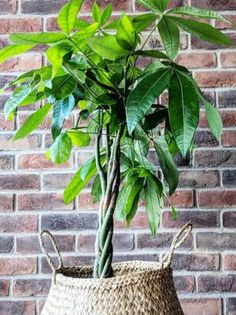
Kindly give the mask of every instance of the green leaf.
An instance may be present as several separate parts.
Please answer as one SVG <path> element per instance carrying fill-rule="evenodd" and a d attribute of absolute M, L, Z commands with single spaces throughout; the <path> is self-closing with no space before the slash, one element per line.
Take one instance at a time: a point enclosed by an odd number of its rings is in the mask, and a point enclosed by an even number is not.
<path fill-rule="evenodd" d="M 66 204 L 69 204 L 81 191 L 88 183 L 92 178 L 94 176 L 97 174 L 97 170 L 95 158 L 92 158 L 84 163 L 77 172 L 74 176 L 69 184 L 66 188 L 64 192 L 64 200 Z M 105 155 L 101 155 L 101 162 L 104 163 L 105 159 Z"/>
<path fill-rule="evenodd" d="M 50 157 L 53 163 L 60 164 L 62 164 L 66 162 L 70 157 L 71 152 L 72 148 L 72 143 L 70 137 L 65 133 L 58 136 L 55 141 L 52 145 L 49 150 Z"/>
<path fill-rule="evenodd" d="M 49 112 L 51 108 L 51 106 L 50 104 L 46 104 L 41 108 L 31 115 L 28 118 L 20 129 L 19 129 L 14 137 L 14 140 L 18 140 L 26 137 L 27 136 L 36 129 L 42 123 Z"/>
<path fill-rule="evenodd" d="M 207 118 L 208 120 L 208 124 L 212 132 L 212 133 L 218 141 L 220 140 L 222 133 L 223 125 L 221 117 L 219 111 L 214 107 L 207 101 L 204 98 L 203 100 L 204 104 Z"/>
<path fill-rule="evenodd" d="M 231 39 L 218 30 L 212 26 L 208 24 L 200 22 L 193 20 L 189 20 L 177 17 L 168 17 L 181 28 L 185 31 L 190 33 L 199 38 L 205 41 L 222 45 L 232 45 Z"/>
<path fill-rule="evenodd" d="M 90 135 L 86 133 L 76 129 L 70 129 L 72 130 L 68 130 L 67 133 L 71 139 L 73 145 L 79 147 L 85 147 L 89 146 L 91 139 Z"/>
<path fill-rule="evenodd" d="M 155 14 L 151 13 L 147 13 L 145 14 L 139 15 L 133 18 L 132 20 L 132 24 L 134 29 L 136 33 L 139 33 L 146 29 L 149 26 L 156 20 L 158 16 Z"/>
<path fill-rule="evenodd" d="M 75 79 L 70 75 L 63 75 L 65 76 L 56 77 L 53 79 L 52 84 L 52 93 L 54 97 L 58 100 L 63 99 L 72 94 L 74 91 L 77 85 L 77 83 Z"/>
<path fill-rule="evenodd" d="M 100 200 L 102 195 L 101 182 L 99 175 L 97 175 L 94 180 L 93 185 L 92 183 L 92 188 L 91 193 L 93 197 L 93 203 L 98 203 Z"/>
<path fill-rule="evenodd" d="M 94 2 L 92 9 L 92 14 L 94 21 L 100 24 L 101 22 L 101 18 L 102 12 L 100 8 L 96 2 Z"/>
<path fill-rule="evenodd" d="M 78 18 L 75 23 L 74 28 L 79 29 L 77 30 L 82 30 L 89 26 L 90 25 L 89 22 L 84 19 Z"/>
<path fill-rule="evenodd" d="M 199 101 L 197 93 L 195 88 L 193 84 L 183 75 L 179 72 L 175 71 L 172 75 L 170 82 L 169 91 L 169 113 L 170 123 L 173 135 L 179 148 L 181 153 L 185 157 L 191 145 L 195 131 L 198 125 L 199 119 Z"/>
<path fill-rule="evenodd" d="M 158 24 L 158 29 L 163 43 L 168 56 L 173 60 L 174 60 L 178 52 L 180 44 L 180 32 L 178 27 L 167 17 L 164 16 Z"/>
<path fill-rule="evenodd" d="M 118 58 L 128 54 L 128 51 L 123 49 L 117 42 L 115 37 L 110 35 L 109 36 L 103 37 L 96 37 L 88 39 L 88 43 L 91 49 L 95 51 L 98 55 L 106 59 L 110 60 L 114 60 Z"/>
<path fill-rule="evenodd" d="M 169 194 L 172 195 L 176 189 L 178 185 L 179 175 L 178 176 L 178 171 L 175 164 L 174 163 L 171 155 L 168 149 L 168 145 L 167 144 L 164 136 L 160 136 L 155 143 L 155 149 L 158 156 L 161 168 L 169 187 Z"/>
<path fill-rule="evenodd" d="M 87 39 L 93 36 L 96 32 L 99 26 L 99 24 L 98 23 L 94 23 L 84 28 L 80 31 L 74 34 L 70 39 L 77 44 L 75 45 L 80 47 L 80 49 L 87 45 Z"/>
<path fill-rule="evenodd" d="M 179 7 L 172 9 L 168 11 L 168 14 L 179 14 L 183 15 L 190 16 L 198 17 L 208 19 L 214 19 L 221 20 L 225 22 L 232 23 L 220 14 L 218 12 L 206 9 L 197 8 L 190 6 L 185 6 L 183 7 Z"/>
<path fill-rule="evenodd" d="M 53 46 L 48 49 L 46 54 L 48 59 L 52 65 L 52 69 L 53 69 L 52 73 L 52 77 L 54 77 L 58 72 L 62 66 L 64 56 L 70 52 L 71 51 L 71 47 L 69 45 L 63 44 L 59 44 L 54 46 Z"/>
<path fill-rule="evenodd" d="M 169 57 L 164 53 L 160 51 L 156 50 L 139 50 L 134 53 L 141 56 L 143 56 L 150 57 L 160 59 L 169 59 Z"/>
<path fill-rule="evenodd" d="M 26 44 L 49 44 L 58 42 L 67 38 L 66 34 L 54 32 L 52 33 L 43 32 L 45 33 L 19 33 L 11 34 L 10 37 L 11 41 L 15 42 L 13 43 Z"/>
<path fill-rule="evenodd" d="M 145 76 L 143 80 L 139 82 L 132 92 L 130 94 L 127 100 L 126 109 L 128 130 L 130 135 L 140 121 L 150 109 L 154 101 L 168 86 L 171 74 L 171 68 L 161 68 L 154 73 L 150 75 Z"/>
<path fill-rule="evenodd" d="M 74 27 L 77 16 L 81 8 L 83 1 L 84 0 L 72 0 L 64 6 L 60 11 L 57 19 L 58 25 L 62 31 L 63 31 L 68 35 L 70 34 Z"/>
<path fill-rule="evenodd" d="M 104 10 L 101 16 L 101 24 L 102 26 L 106 24 L 109 20 L 112 14 L 112 10 L 113 10 L 112 4 L 109 4 Z"/>
<path fill-rule="evenodd" d="M 31 49 L 36 45 L 33 44 L 27 44 L 23 45 L 10 45 L 5 47 L 0 50 L 0 63 L 2 63 L 6 60 L 13 57 L 23 53 Z"/>
<path fill-rule="evenodd" d="M 175 220 L 176 222 L 177 218 L 177 211 L 173 205 L 171 206 L 172 216 L 173 220 Z"/>
<path fill-rule="evenodd" d="M 160 3 L 157 3 L 161 1 L 162 3 L 167 2 L 167 0 L 162 0 L 164 1 L 160 0 L 138 0 L 138 2 L 144 6 L 146 8 L 156 13 L 161 13 L 162 10 L 160 9 L 161 7 Z"/>
<path fill-rule="evenodd" d="M 75 105 L 75 100 L 73 96 L 71 95 L 66 98 L 59 101 L 54 105 L 52 120 L 52 131 L 53 139 L 55 139 L 60 133 L 63 126 L 64 122 L 69 116 L 70 112 L 74 109 Z"/>
<path fill-rule="evenodd" d="M 123 49 L 127 50 L 131 50 L 135 47 L 136 41 L 136 35 L 134 31 L 133 27 L 127 15 L 123 14 L 123 16 L 121 17 L 119 25 L 117 30 L 116 39 L 118 43 Z"/>
<path fill-rule="evenodd" d="M 151 231 L 153 236 L 156 237 L 157 232 L 160 220 L 160 203 L 159 198 L 156 191 L 154 187 L 155 183 L 151 177 L 147 176 L 146 179 L 146 183 L 144 187 L 144 194 L 146 202 L 146 211 L 148 216 L 149 224 Z"/>
<path fill-rule="evenodd" d="M 27 97 L 32 91 L 32 89 L 29 85 L 28 87 L 22 87 L 15 89 L 15 90 L 11 96 L 7 101 L 5 104 L 4 108 L 4 112 L 7 119 L 11 113 L 12 114 L 16 109 Z"/>

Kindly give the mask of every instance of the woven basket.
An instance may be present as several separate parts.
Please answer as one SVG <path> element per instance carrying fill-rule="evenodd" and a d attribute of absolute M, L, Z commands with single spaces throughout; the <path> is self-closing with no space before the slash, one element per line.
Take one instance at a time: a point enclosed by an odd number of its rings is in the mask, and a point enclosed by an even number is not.
<path fill-rule="evenodd" d="M 183 315 L 173 282 L 172 270 L 170 266 L 174 251 L 182 244 L 191 232 L 192 227 L 189 223 L 181 229 L 174 239 L 169 252 L 166 255 L 161 263 L 155 262 L 132 262 L 118 263 L 113 265 L 114 277 L 106 279 L 92 279 L 92 267 L 76 268 L 78 267 L 64 267 L 60 253 L 53 237 L 48 231 L 41 232 L 41 243 L 43 252 L 44 252 L 53 271 L 53 280 L 49 295 L 41 315 Z M 59 258 L 59 265 L 57 269 L 45 248 L 43 238 L 44 234 L 48 235 L 51 240 Z"/>

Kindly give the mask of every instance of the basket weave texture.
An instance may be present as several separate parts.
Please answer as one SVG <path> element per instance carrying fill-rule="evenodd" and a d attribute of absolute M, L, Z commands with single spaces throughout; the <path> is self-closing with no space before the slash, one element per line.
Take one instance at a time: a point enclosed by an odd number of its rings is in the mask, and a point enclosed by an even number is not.
<path fill-rule="evenodd" d="M 170 266 L 174 251 L 181 245 L 191 232 L 191 225 L 188 224 L 182 228 L 180 232 L 175 236 L 170 250 L 166 255 L 161 263 L 155 262 L 144 262 L 138 261 L 113 264 L 113 277 L 106 279 L 92 279 L 92 267 L 77 268 L 79 267 L 64 267 L 60 253 L 53 237 L 48 231 L 41 232 L 41 242 L 43 251 L 46 255 L 53 270 L 53 279 L 48 298 L 41 314 L 42 315 L 184 315 L 177 296 L 173 281 L 172 270 Z M 57 269 L 52 260 L 45 249 L 43 238 L 43 234 L 47 234 L 51 239 L 55 249 L 59 256 L 59 265 Z"/>

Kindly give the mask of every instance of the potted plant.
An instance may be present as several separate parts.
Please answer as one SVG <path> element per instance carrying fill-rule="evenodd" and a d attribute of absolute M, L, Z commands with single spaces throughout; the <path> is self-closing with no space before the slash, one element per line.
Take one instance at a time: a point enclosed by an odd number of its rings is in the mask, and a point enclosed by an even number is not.
<path fill-rule="evenodd" d="M 30 50 L 39 45 L 47 45 L 46 55 L 49 65 L 25 73 L 6 85 L 16 88 L 5 105 L 4 111 L 7 119 L 13 119 L 21 107 L 41 101 L 43 105 L 30 116 L 15 134 L 14 141 L 26 137 L 38 127 L 48 115 L 51 115 L 52 144 L 46 154 L 47 158 L 58 164 L 65 163 L 70 157 L 73 148 L 90 146 L 91 138 L 95 140 L 94 156 L 82 165 L 66 188 L 64 194 L 65 203 L 71 203 L 91 180 L 92 184 L 91 192 L 95 203 L 100 202 L 98 219 L 99 223 L 96 242 L 96 256 L 92 276 L 98 280 L 82 279 L 75 283 L 78 277 L 91 277 L 91 269 L 64 268 L 61 260 L 52 289 L 58 291 L 53 293 L 42 314 L 183 314 L 175 293 L 169 264 L 173 251 L 183 240 L 176 239 L 169 255 L 164 259 L 163 264 L 151 263 L 129 263 L 112 265 L 113 255 L 112 239 L 114 218 L 130 223 L 136 214 L 140 200 L 144 200 L 152 236 L 156 236 L 159 224 L 160 210 L 178 186 L 178 172 L 173 159 L 179 153 L 185 158 L 192 148 L 194 135 L 199 121 L 200 103 L 204 105 L 210 128 L 214 136 L 219 140 L 222 130 L 222 123 L 218 111 L 210 104 L 201 91 L 189 70 L 175 62 L 180 46 L 180 30 L 184 31 L 203 40 L 221 45 L 231 45 L 231 40 L 208 23 L 199 22 L 199 19 L 216 19 L 228 22 L 226 18 L 213 11 L 200 9 L 189 6 L 167 9 L 169 0 L 138 0 L 149 12 L 135 16 L 129 16 L 124 12 L 120 17 L 112 19 L 112 5 L 108 5 L 103 11 L 95 2 L 92 9 L 92 17 L 89 21 L 78 16 L 83 0 L 71 0 L 61 9 L 57 20 L 60 32 L 42 33 L 17 33 L 10 36 L 12 44 L 0 50 L 0 62 Z M 164 49 L 147 50 L 146 45 L 150 37 L 159 33 Z M 78 114 L 76 123 L 73 128 L 66 129 L 64 124 L 73 110 Z M 159 159 L 158 169 L 149 158 L 150 147 Z M 158 99 L 164 93 L 168 95 L 168 106 L 159 105 Z M 66 298 L 60 296 L 58 285 L 64 288 Z M 143 30 L 149 31 L 148 37 L 142 41 Z M 139 67 L 140 58 L 146 62 L 147 66 Z M 171 206 L 174 220 L 177 214 L 175 208 Z M 49 259 L 53 269 L 55 264 Z M 128 290 L 127 283 L 131 286 Z"/>

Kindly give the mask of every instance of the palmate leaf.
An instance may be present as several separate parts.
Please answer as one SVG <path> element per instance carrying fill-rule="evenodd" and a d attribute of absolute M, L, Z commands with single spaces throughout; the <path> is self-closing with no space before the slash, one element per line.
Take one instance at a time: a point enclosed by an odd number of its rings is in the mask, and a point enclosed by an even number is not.
<path fill-rule="evenodd" d="M 164 46 L 168 56 L 173 60 L 174 60 L 178 52 L 180 44 L 180 32 L 178 26 L 171 21 L 168 17 L 164 16 L 158 24 L 158 29 Z"/>
<path fill-rule="evenodd" d="M 133 27 L 128 17 L 124 14 L 120 20 L 119 25 L 117 30 L 116 39 L 118 43 L 123 49 L 128 50 L 132 50 L 134 47 L 136 43 L 136 35 L 134 31 Z"/>
<path fill-rule="evenodd" d="M 56 32 L 50 33 L 45 32 L 43 33 L 19 33 L 11 34 L 10 37 L 11 41 L 15 43 L 22 44 L 46 44 L 55 43 L 63 40 L 67 38 L 67 37 L 65 34 Z"/>
<path fill-rule="evenodd" d="M 70 52 L 72 47 L 64 43 L 60 43 L 60 44 L 53 46 L 48 49 L 46 54 L 48 59 L 52 65 L 52 77 L 54 77 L 58 72 L 62 66 L 64 56 Z"/>
<path fill-rule="evenodd" d="M 211 131 L 215 138 L 219 141 L 221 137 L 222 133 L 223 125 L 221 117 L 219 111 L 206 100 L 204 99 L 202 99 L 202 100 L 204 104 L 209 127 L 210 127 Z"/>
<path fill-rule="evenodd" d="M 156 20 L 158 16 L 156 14 L 152 13 L 145 13 L 147 14 L 142 14 L 137 16 L 132 19 L 132 24 L 134 29 L 136 33 L 139 33 L 144 30 Z"/>
<path fill-rule="evenodd" d="M 66 162 L 70 157 L 71 152 L 72 148 L 72 143 L 70 137 L 65 133 L 58 136 L 55 141 L 52 145 L 49 150 L 49 154 L 51 159 L 53 163 L 58 164 L 62 164 Z"/>
<path fill-rule="evenodd" d="M 0 64 L 4 62 L 6 60 L 13 57 L 21 54 L 28 51 L 29 50 L 31 49 L 36 45 L 32 44 L 26 44 L 22 45 L 11 45 L 7 46 L 0 50 Z"/>
<path fill-rule="evenodd" d="M 127 100 L 126 109 L 127 120 L 128 130 L 130 134 L 131 134 L 137 125 L 140 121 L 150 109 L 154 101 L 168 86 L 171 74 L 171 68 L 163 67 L 158 70 L 154 73 L 150 75 L 145 76 L 143 80 L 139 82 L 132 92 L 130 94 Z"/>
<path fill-rule="evenodd" d="M 173 135 L 179 148 L 181 153 L 185 157 L 191 145 L 195 131 L 198 125 L 199 119 L 199 99 L 194 85 L 185 76 L 175 70 L 171 78 L 169 88 L 169 115 L 170 123 Z"/>
<path fill-rule="evenodd" d="M 74 91 L 77 85 L 77 83 L 75 79 L 70 75 L 66 75 L 58 77 L 55 77 L 52 81 L 52 87 L 51 92 L 54 97 L 58 100 L 63 99 L 72 94 Z"/>
<path fill-rule="evenodd" d="M 107 5 L 102 13 L 101 18 L 101 24 L 102 26 L 106 24 L 109 20 L 112 14 L 112 10 L 113 10 L 112 4 L 108 4 L 110 5 Z"/>
<path fill-rule="evenodd" d="M 59 13 L 57 20 L 58 24 L 58 25 L 62 31 L 63 31 L 68 35 L 70 34 L 74 27 L 77 16 L 81 8 L 83 1 L 84 0 L 72 0 L 64 6 Z"/>
<path fill-rule="evenodd" d="M 163 12 L 166 8 L 169 2 L 169 0 L 138 0 L 138 2 L 142 4 L 142 5 L 148 9 L 149 9 L 155 12 Z"/>
<path fill-rule="evenodd" d="M 18 140 L 26 137 L 27 136 L 37 128 L 43 121 L 49 112 L 51 108 L 51 106 L 50 104 L 46 104 L 41 108 L 31 115 L 28 118 L 20 129 L 19 129 L 14 137 L 14 140 Z"/>
<path fill-rule="evenodd" d="M 71 139 L 73 145 L 79 147 L 87 147 L 90 143 L 91 139 L 90 135 L 77 129 L 70 129 L 72 130 L 68 130 L 67 133 Z"/>
<path fill-rule="evenodd" d="M 16 89 L 15 90 L 11 96 L 7 101 L 5 104 L 4 109 L 5 117 L 8 118 L 16 109 L 27 97 L 32 91 L 32 89 L 29 85 L 28 87 L 20 87 Z"/>

